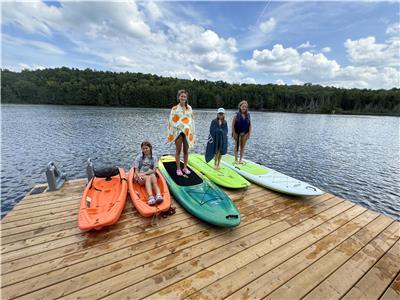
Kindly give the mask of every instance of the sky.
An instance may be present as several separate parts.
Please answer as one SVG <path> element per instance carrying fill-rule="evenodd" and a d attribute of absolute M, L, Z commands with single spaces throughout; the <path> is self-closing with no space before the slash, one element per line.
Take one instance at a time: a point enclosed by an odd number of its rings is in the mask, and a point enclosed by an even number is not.
<path fill-rule="evenodd" d="M 64 66 L 72 68 L 149 73 L 186 79 L 220 80 L 232 83 L 244 83 L 301 85 L 307 83 L 349 88 L 387 89 L 400 86 L 400 13 L 399 2 L 366 1 L 358 2 L 343 1 L 333 2 L 292 1 L 286 2 L 266 0 L 241 2 L 237 1 L 81 1 L 35 1 L 3 2 L 1 24 L 1 67 L 12 70 L 53 68 Z"/>

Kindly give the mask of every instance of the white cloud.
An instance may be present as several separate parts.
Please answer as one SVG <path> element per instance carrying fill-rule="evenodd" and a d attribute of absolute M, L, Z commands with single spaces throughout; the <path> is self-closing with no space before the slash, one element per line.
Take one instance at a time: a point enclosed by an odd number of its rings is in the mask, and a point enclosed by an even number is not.
<path fill-rule="evenodd" d="M 252 84 L 256 84 L 257 82 L 254 78 L 250 77 L 246 77 L 242 79 L 241 82 L 246 83 Z"/>
<path fill-rule="evenodd" d="M 326 53 L 327 53 L 331 52 L 331 48 L 329 47 L 325 47 L 321 49 L 321 52 Z"/>
<path fill-rule="evenodd" d="M 61 55 L 66 54 L 65 51 L 58 47 L 52 44 L 46 42 L 28 39 L 21 39 L 13 37 L 3 33 L 2 36 L 2 42 L 5 43 L 13 45 L 20 46 L 24 45 L 29 47 L 32 51 L 36 51 L 38 50 L 47 54 Z"/>
<path fill-rule="evenodd" d="M 99 2 L 95 4 L 88 2 L 63 2 L 61 7 L 50 7 L 42 2 L 32 3 L 6 3 L 4 23 L 19 27 L 27 32 L 50 36 L 56 33 L 64 36 L 75 46 L 66 50 L 61 49 L 39 41 L 19 41 L 26 46 L 39 48 L 42 52 L 46 51 L 60 54 L 69 51 L 97 57 L 99 63 L 105 67 L 120 71 L 130 70 L 136 72 L 163 74 L 171 73 L 186 78 L 201 78 L 215 80 L 236 80 L 243 78 L 234 71 L 237 65 L 235 55 L 237 51 L 235 38 L 222 38 L 216 32 L 198 25 L 194 25 L 180 21 L 179 16 L 172 17 L 175 10 L 167 11 L 160 2 L 150 2 L 137 4 L 133 0 L 126 3 L 114 2 Z M 173 23 L 164 18 L 164 13 L 171 18 Z"/>
<path fill-rule="evenodd" d="M 331 78 L 340 67 L 335 61 L 329 60 L 322 54 L 314 54 L 308 51 L 301 54 L 295 49 L 291 48 L 285 48 L 279 44 L 274 45 L 272 50 L 265 49 L 261 51 L 257 50 L 253 51 L 253 57 L 249 60 L 243 60 L 242 63 L 251 70 L 264 72 L 267 73 L 292 75 L 304 73 L 309 77 L 326 78 Z"/>
<path fill-rule="evenodd" d="M 316 46 L 317 45 L 313 45 L 308 41 L 305 43 L 303 43 L 296 48 L 300 49 L 305 48 L 305 49 L 310 48 L 315 48 Z"/>
<path fill-rule="evenodd" d="M 275 29 L 276 25 L 276 20 L 272 17 L 266 21 L 262 22 L 259 26 L 260 30 L 264 33 L 268 33 L 273 31 Z"/>
<path fill-rule="evenodd" d="M 318 79 L 327 78 L 333 78 L 339 70 L 340 68 L 339 64 L 336 61 L 327 59 L 323 53 L 315 54 L 308 52 L 306 52 L 301 55 L 301 72 L 306 74 L 308 78 L 320 78 Z"/>
<path fill-rule="evenodd" d="M 400 34 L 400 22 L 395 22 L 397 23 L 394 23 L 388 26 L 388 28 L 386 30 L 386 34 L 391 35 L 395 35 L 399 36 Z"/>
<path fill-rule="evenodd" d="M 293 79 L 292 82 L 293 85 L 302 85 L 305 83 L 303 81 L 295 79 Z"/>
<path fill-rule="evenodd" d="M 252 59 L 242 61 L 242 64 L 249 69 L 266 75 L 271 74 L 276 74 L 292 76 L 292 84 L 301 84 L 304 82 L 312 82 L 317 84 L 350 88 L 358 87 L 359 88 L 391 88 L 400 86 L 398 69 L 391 67 L 363 66 L 352 66 L 342 67 L 334 60 L 330 60 L 322 53 L 312 53 L 308 51 L 300 54 L 296 49 L 290 48 L 284 48 L 282 45 L 278 44 L 273 46 L 272 50 L 265 49 L 261 51 L 257 50 L 253 51 Z"/>
<path fill-rule="evenodd" d="M 149 1 L 145 3 L 145 8 L 146 14 L 149 18 L 150 20 L 154 21 L 159 19 L 162 18 L 163 15 L 158 5 L 153 1 Z"/>
<path fill-rule="evenodd" d="M 303 18 L 301 14 L 293 14 L 293 10 L 298 11 L 298 6 L 292 2 L 277 7 L 273 15 L 279 19 L 271 18 L 247 31 L 244 39 L 237 42 L 235 38 L 221 36 L 219 32 L 209 26 L 210 22 L 198 11 L 187 9 L 187 5 L 181 3 L 175 5 L 158 1 L 140 2 L 63 2 L 61 7 L 49 6 L 39 0 L 37 2 L 23 2 L 3 3 L 2 23 L 21 29 L 29 34 L 29 39 L 16 38 L 3 34 L 3 41 L 8 52 L 16 52 L 27 57 L 34 56 L 39 59 L 14 59 L 16 68 L 37 68 L 44 65 L 61 66 L 77 66 L 78 61 L 90 60 L 105 69 L 150 73 L 189 79 L 204 79 L 254 83 L 263 75 L 278 74 L 282 81 L 296 83 L 309 82 L 331 85 L 354 87 L 388 87 L 399 86 L 398 77 L 399 23 L 391 24 L 387 29 L 388 40 L 383 43 L 377 43 L 374 37 L 356 40 L 348 39 L 345 44 L 352 66 L 342 67 L 334 60 L 329 59 L 323 54 L 332 51 L 328 46 L 316 53 L 315 46 L 308 41 L 297 48 L 285 48 L 279 43 L 268 49 L 258 48 L 272 39 L 278 23 L 283 23 L 285 16 Z M 243 49 L 254 49 L 251 57 L 238 66 L 236 55 L 239 46 Z M 61 36 L 67 47 L 50 43 L 55 36 Z M 65 59 L 67 53 L 68 57 L 79 57 L 74 61 Z M 254 71 L 251 78 L 245 69 Z M 285 26 L 279 26 L 279 30 L 284 30 Z"/>
<path fill-rule="evenodd" d="M 249 60 L 242 60 L 242 63 L 247 67 L 252 70 L 270 73 L 279 74 L 295 74 L 300 72 L 301 68 L 301 64 L 299 54 L 296 49 L 290 48 L 285 48 L 279 44 L 274 45 L 272 50 L 265 49 L 261 51 L 254 49 L 252 58 Z"/>
<path fill-rule="evenodd" d="M 366 38 L 362 38 L 358 40 L 347 39 L 344 44 L 350 61 L 354 64 L 358 66 L 399 66 L 400 64 L 399 57 L 400 41 L 391 40 L 388 44 L 384 44 L 376 43 L 375 37 L 371 36 Z"/>
<path fill-rule="evenodd" d="M 281 79 L 277 79 L 275 82 L 276 84 L 281 85 L 285 85 L 285 82 Z"/>
<path fill-rule="evenodd" d="M 22 27 L 26 31 L 30 33 L 38 33 L 43 35 L 50 36 L 52 32 L 51 25 L 55 21 L 60 20 L 61 16 L 61 13 L 58 8 L 51 6 L 46 5 L 43 1 L 33 1 L 29 3 L 20 2 L 16 2 L 8 3 L 9 2 L 2 3 L 2 24 L 13 24 Z M 44 19 L 48 21 L 44 23 Z"/>
<path fill-rule="evenodd" d="M 42 70 L 46 68 L 52 68 L 49 66 L 45 67 L 45 66 L 33 64 L 30 65 L 25 63 L 18 63 L 17 65 L 7 66 L 9 65 L 3 66 L 1 67 L 10 71 L 19 72 L 23 70 L 35 70 L 39 69 Z"/>

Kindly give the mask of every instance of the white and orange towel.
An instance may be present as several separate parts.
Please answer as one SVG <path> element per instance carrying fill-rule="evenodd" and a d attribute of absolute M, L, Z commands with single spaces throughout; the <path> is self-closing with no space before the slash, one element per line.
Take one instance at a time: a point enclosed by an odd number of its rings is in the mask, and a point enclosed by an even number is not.
<path fill-rule="evenodd" d="M 182 131 L 185 135 L 190 149 L 194 146 L 195 140 L 195 129 L 194 118 L 191 106 L 188 105 L 188 108 L 184 110 L 181 105 L 178 104 L 172 108 L 169 119 L 168 126 L 168 135 L 167 137 L 168 143 L 174 142 Z"/>

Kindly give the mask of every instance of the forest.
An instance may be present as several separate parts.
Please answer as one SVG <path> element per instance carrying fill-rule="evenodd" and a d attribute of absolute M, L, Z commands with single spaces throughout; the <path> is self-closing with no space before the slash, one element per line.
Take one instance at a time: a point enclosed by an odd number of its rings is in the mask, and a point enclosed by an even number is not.
<path fill-rule="evenodd" d="M 195 80 L 187 80 L 148 74 L 127 72 L 120 73 L 87 69 L 83 70 L 64 67 L 40 70 L 24 70 L 17 72 L 1 69 L 1 103 L 26 104 L 88 105 L 97 106 L 117 106 L 169 108 L 176 103 L 176 94 L 179 89 L 184 89 L 188 91 L 190 105 L 194 108 L 236 108 L 238 103 L 244 99 L 248 100 L 251 110 L 260 110 L 282 112 L 344 114 L 367 114 L 400 115 L 400 88 L 394 88 L 389 90 L 349 89 L 330 87 L 325 87 L 308 83 L 300 85 L 254 84 L 232 84 L 221 81 Z"/>

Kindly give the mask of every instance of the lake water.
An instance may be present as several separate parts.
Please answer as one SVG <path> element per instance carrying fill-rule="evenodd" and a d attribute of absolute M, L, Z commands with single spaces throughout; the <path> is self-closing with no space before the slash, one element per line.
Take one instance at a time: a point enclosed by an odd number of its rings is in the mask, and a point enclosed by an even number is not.
<path fill-rule="evenodd" d="M 286 174 L 310 183 L 326 191 L 360 204 L 373 210 L 400 219 L 399 156 L 399 117 L 326 115 L 251 112 L 254 129 L 253 134 L 247 145 L 247 157 Z M 117 165 L 129 169 L 135 156 L 140 150 L 140 145 L 143 140 L 149 140 L 158 154 L 173 153 L 174 148 L 165 145 L 166 125 L 170 110 L 161 109 L 118 108 L 65 106 L 1 105 L 1 201 L 2 217 L 37 183 L 46 182 L 45 171 L 48 162 L 52 160 L 62 171 L 67 173 L 69 179 L 86 177 L 86 159 L 91 157 L 95 166 Z M 197 143 L 193 151 L 204 153 L 210 123 L 216 114 L 214 110 L 195 110 L 197 135 Z M 235 111 L 227 111 L 226 115 L 229 126 Z"/>

